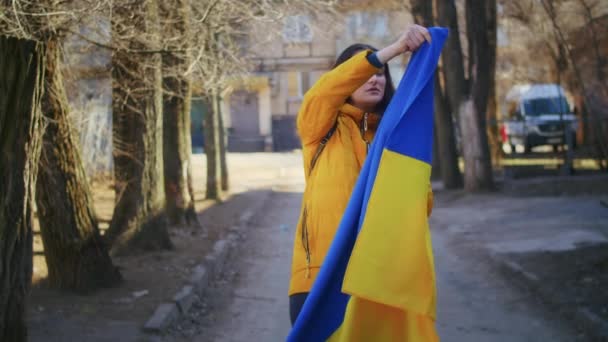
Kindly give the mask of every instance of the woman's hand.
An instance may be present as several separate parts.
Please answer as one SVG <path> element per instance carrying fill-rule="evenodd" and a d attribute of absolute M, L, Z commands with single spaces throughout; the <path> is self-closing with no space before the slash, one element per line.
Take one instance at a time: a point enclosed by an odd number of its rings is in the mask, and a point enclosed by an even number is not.
<path fill-rule="evenodd" d="M 404 32 L 394 44 L 396 44 L 400 50 L 400 53 L 408 52 L 413 52 L 419 48 L 425 41 L 431 42 L 431 38 L 430 34 L 426 28 L 419 25 L 412 25 Z"/>
<path fill-rule="evenodd" d="M 413 52 L 419 48 L 425 41 L 431 42 L 431 36 L 427 29 L 419 25 L 412 25 L 407 28 L 404 33 L 401 34 L 397 41 L 377 52 L 378 59 L 384 64 L 395 57 L 406 52 Z"/>

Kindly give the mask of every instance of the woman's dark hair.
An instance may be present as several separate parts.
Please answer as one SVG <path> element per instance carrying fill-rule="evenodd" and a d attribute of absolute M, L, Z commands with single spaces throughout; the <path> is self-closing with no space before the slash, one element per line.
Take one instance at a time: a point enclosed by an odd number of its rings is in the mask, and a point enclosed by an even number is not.
<path fill-rule="evenodd" d="M 378 114 L 382 115 L 386 109 L 395 92 L 395 89 L 393 84 L 391 75 L 387 64 L 385 64 L 384 69 L 384 74 L 386 81 L 384 95 L 377 108 Z M 351 57 L 360 52 L 366 50 L 370 50 L 374 52 L 379 51 L 375 47 L 365 44 L 356 43 L 350 46 L 343 50 L 336 60 L 336 61 L 332 68 L 333 69 L 350 59 Z"/>

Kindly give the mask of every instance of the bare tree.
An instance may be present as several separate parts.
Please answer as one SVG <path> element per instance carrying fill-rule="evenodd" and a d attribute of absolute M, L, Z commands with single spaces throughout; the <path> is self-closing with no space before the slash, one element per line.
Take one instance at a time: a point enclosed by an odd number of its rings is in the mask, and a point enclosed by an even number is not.
<path fill-rule="evenodd" d="M 45 61 L 44 96 L 42 100 L 42 113 L 48 121 L 48 126 L 43 138 L 42 163 L 38 177 L 36 199 L 45 254 L 49 271 L 49 280 L 51 285 L 59 288 L 86 291 L 102 286 L 107 286 L 117 283 L 121 278 L 119 272 L 113 266 L 106 249 L 100 238 L 95 215 L 92 209 L 92 199 L 82 165 L 74 133 L 68 118 L 68 106 L 61 73 L 61 42 L 66 31 L 72 26 L 76 25 L 88 14 L 97 13 L 108 7 L 105 2 L 88 3 L 84 0 L 70 3 L 42 1 L 36 3 L 13 1 L 10 6 L 0 2 L 0 11 L 6 14 L 0 18 L 0 33 L 7 35 L 20 37 L 41 42 L 39 49 L 44 50 Z"/>
<path fill-rule="evenodd" d="M 68 105 L 61 72 L 61 44 L 59 38 L 47 41 L 45 85 L 42 110 L 48 124 L 44 135 L 41 162 L 37 184 L 36 199 L 47 267 L 49 284 L 54 288 L 85 292 L 91 291 L 101 287 L 116 285 L 122 279 L 119 272 L 112 263 L 105 245 L 99 233 L 96 215 L 93 208 L 92 197 L 81 160 L 77 137 L 68 116 Z"/>
<path fill-rule="evenodd" d="M 606 69 L 608 65 L 608 58 L 600 52 L 600 37 L 605 37 L 608 32 L 605 25 L 602 25 L 599 18 L 594 17 L 594 13 L 605 13 L 608 9 L 608 3 L 597 0 L 578 0 L 579 9 L 584 19 L 584 24 L 593 53 L 595 61 L 595 71 L 594 75 L 597 80 L 594 84 L 595 91 L 591 96 L 587 94 L 587 98 L 584 102 L 584 110 L 579 113 L 585 119 L 583 123 L 586 132 L 594 132 L 591 134 L 586 134 L 586 141 L 593 143 L 596 147 L 599 166 L 608 171 L 608 162 L 602 161 L 608 159 L 608 111 L 605 104 L 608 92 L 608 82 L 606 82 Z M 600 97 L 604 99 L 604 105 L 594 105 Z M 600 114 L 602 111 L 606 118 L 602 119 Z M 596 139 L 590 139 L 593 135 Z M 581 97 L 585 99 L 585 95 Z"/>
<path fill-rule="evenodd" d="M 608 86 L 600 80 L 605 74 L 605 60 L 599 51 L 599 36 L 602 26 L 598 18 L 594 17 L 594 13 L 607 13 L 608 3 L 596 0 L 545 0 L 541 1 L 525 0 L 502 1 L 504 10 L 502 21 L 510 27 L 510 40 L 515 40 L 508 48 L 515 72 L 511 73 L 514 79 L 536 82 L 546 81 L 563 85 L 575 95 L 585 139 L 584 143 L 595 143 L 599 165 L 603 166 L 608 150 L 606 143 L 606 129 L 602 130 L 601 105 L 592 110 L 588 108 L 594 98 L 602 97 L 601 93 L 608 93 Z M 569 147 L 564 153 L 564 171 L 571 171 L 571 156 L 567 153 L 573 149 Z M 578 50 L 578 55 L 585 55 L 590 64 L 577 59 L 574 49 Z M 529 71 L 537 69 L 544 72 L 534 74 Z M 527 63 L 516 63 L 524 59 Z"/>
<path fill-rule="evenodd" d="M 488 41 L 490 50 L 494 52 L 490 68 L 493 74 L 492 80 L 489 85 L 486 118 L 486 134 L 488 138 L 488 143 L 490 151 L 491 162 L 493 167 L 498 167 L 503 156 L 501 139 L 498 121 L 498 113 L 497 90 L 495 77 L 497 44 L 496 30 L 497 22 L 496 14 L 494 14 L 493 20 L 494 34 L 488 34 Z"/>
<path fill-rule="evenodd" d="M 184 221 L 188 224 L 198 223 L 194 203 L 191 154 L 192 154 L 191 139 L 190 117 L 192 93 L 192 77 L 186 74 L 192 62 L 191 49 L 191 36 L 190 2 L 186 0 L 174 0 L 159 3 L 162 22 L 163 48 L 169 52 L 162 55 L 163 85 L 164 94 L 163 101 L 163 148 L 166 196 L 168 217 L 172 224 L 180 224 Z"/>
<path fill-rule="evenodd" d="M 608 63 L 608 58 L 600 53 L 600 41 L 599 34 L 594 23 L 595 19 L 593 15 L 594 9 L 600 6 L 600 1 L 586 0 L 578 0 L 581 10 L 586 22 L 585 24 L 592 42 L 592 46 L 595 59 L 596 69 L 596 76 L 601 83 L 605 80 L 605 73 L 604 69 Z"/>
<path fill-rule="evenodd" d="M 465 161 L 465 188 L 470 191 L 489 190 L 493 189 L 494 185 L 487 132 L 487 121 L 488 99 L 494 86 L 496 51 L 496 0 L 485 1 L 475 0 L 468 0 L 466 3 L 467 31 L 469 50 L 469 76 L 470 92 L 466 101 L 460 105 L 460 118 L 462 134 L 470 142 L 462 145 L 463 156 Z"/>
<path fill-rule="evenodd" d="M 88 3 L 84 0 L 77 3 L 39 1 L 34 2 L 2 0 L 0 4 L 0 115 L 0 144 L 2 151 L 2 161 L 0 165 L 0 174 L 2 179 L 1 194 L 0 234 L 2 238 L 0 256 L 3 266 L 0 270 L 0 341 L 25 341 L 27 337 L 25 318 L 25 303 L 31 280 L 32 264 L 32 227 L 35 192 L 37 182 L 39 158 L 41 153 L 44 129 L 41 120 L 41 103 L 45 86 L 45 70 L 49 53 L 53 47 L 51 43 L 59 33 L 82 18 L 84 13 L 96 12 L 105 2 Z"/>
<path fill-rule="evenodd" d="M 116 187 L 116 205 L 110 226 L 106 235 L 112 246 L 113 252 L 122 254 L 135 249 L 148 250 L 173 248 L 168 234 L 165 203 L 162 127 L 162 86 L 160 46 L 160 30 L 158 2 L 152 0 L 143 2 L 134 0 L 125 0 L 113 5 L 111 22 L 113 51 L 112 55 L 114 172 Z"/>
<path fill-rule="evenodd" d="M 43 91 L 45 46 L 32 40 L 14 38 L 1 34 L 0 39 L 0 117 L 0 145 L 2 152 L 0 167 L 0 235 L 2 239 L 0 246 L 0 260 L 2 264 L 0 272 L 0 341 L 26 341 L 25 304 L 31 280 L 32 262 L 32 230 L 34 193 L 43 132 L 41 123 L 40 104 Z M 1 5 L 7 5 L 5 0 Z"/>
<path fill-rule="evenodd" d="M 467 139 L 462 141 L 462 151 L 465 164 L 464 181 L 465 189 L 472 191 L 492 190 L 494 186 L 491 161 L 486 130 L 486 123 L 488 99 L 494 78 L 494 70 L 496 54 L 495 44 L 496 28 L 496 1 L 465 1 L 466 15 L 466 32 L 468 47 L 468 62 L 466 66 L 469 78 L 465 79 L 465 66 L 460 39 L 458 18 L 455 1 L 450 1 L 438 1 L 438 17 L 440 25 L 450 28 L 451 34 L 443 51 L 442 61 L 445 69 L 446 87 L 450 105 L 460 123 L 461 135 Z"/>
<path fill-rule="evenodd" d="M 221 191 L 229 191 L 229 174 L 227 162 L 227 139 L 226 130 L 223 118 L 224 116 L 222 112 L 218 117 L 219 141 L 219 149 L 220 167 L 220 171 Z"/>
<path fill-rule="evenodd" d="M 549 18 L 555 36 L 559 46 L 565 50 L 569 62 L 572 67 L 574 76 L 583 94 L 583 98 L 585 103 L 589 102 L 585 84 L 578 64 L 574 57 L 565 35 L 564 30 L 558 22 L 558 11 L 556 1 L 552 0 L 542 0 L 541 2 L 544 10 Z M 602 136 L 601 125 L 601 119 L 598 117 L 598 124 L 593 126 L 596 137 L 599 158 L 601 159 L 608 157 L 608 145 Z M 568 150 L 565 154 L 565 161 L 563 170 L 568 174 L 572 173 L 572 145 L 571 136 L 564 126 L 564 132 L 568 146 Z M 598 66 L 601 70 L 601 59 L 598 59 Z M 602 72 L 597 77 L 603 79 Z M 586 16 L 588 7 L 584 7 Z M 590 106 L 586 105 L 587 109 Z M 596 38 L 592 36 L 594 40 Z"/>
<path fill-rule="evenodd" d="M 205 152 L 207 160 L 207 171 L 206 194 L 206 198 L 216 200 L 221 198 L 222 191 L 221 184 L 221 172 L 220 168 L 221 164 L 220 157 L 220 138 L 219 134 L 220 130 L 219 123 L 219 119 L 221 116 L 221 100 L 216 91 L 213 91 L 208 97 L 208 102 L 210 105 L 210 109 L 206 114 L 204 119 Z"/>

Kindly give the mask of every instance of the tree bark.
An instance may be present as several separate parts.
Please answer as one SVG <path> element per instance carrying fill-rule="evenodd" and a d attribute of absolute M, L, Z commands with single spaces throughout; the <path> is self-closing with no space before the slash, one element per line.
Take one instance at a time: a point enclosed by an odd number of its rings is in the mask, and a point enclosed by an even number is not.
<path fill-rule="evenodd" d="M 68 117 L 68 102 L 63 83 L 60 67 L 60 43 L 56 40 L 47 41 L 45 87 L 42 110 L 48 121 L 43 140 L 42 152 L 37 183 L 36 201 L 48 272 L 49 285 L 54 288 L 79 292 L 88 292 L 101 288 L 116 285 L 122 280 L 120 273 L 113 265 L 105 245 L 101 238 L 89 188 L 82 162 L 76 136 Z"/>
<path fill-rule="evenodd" d="M 32 227 L 35 190 L 39 159 L 41 149 L 43 129 L 41 124 L 40 103 L 44 87 L 44 45 L 33 41 L 11 38 L 0 35 L 0 113 L 0 148 L 2 152 L 0 163 L 0 310 L 0 341 L 27 341 L 27 328 L 25 318 L 26 299 L 30 288 L 32 267 Z"/>
<path fill-rule="evenodd" d="M 159 27 L 158 6 L 156 1 L 126 2 L 115 9 L 111 24 L 113 45 L 118 47 L 112 54 L 113 100 L 113 142 L 114 174 L 116 185 L 116 205 L 107 236 L 108 241 L 112 242 L 112 254 L 122 254 L 136 250 L 147 250 L 170 249 L 172 245 L 168 234 L 165 207 L 162 126 L 162 86 L 161 61 L 159 53 L 142 53 L 134 54 L 127 50 L 158 50 L 159 42 Z M 132 39 L 133 35 L 139 39 Z"/>
<path fill-rule="evenodd" d="M 437 0 L 438 25 L 449 28 L 450 32 L 442 52 L 442 58 L 443 70 L 445 77 L 446 94 L 449 100 L 450 108 L 454 111 L 454 115 L 459 121 L 459 112 L 463 96 L 468 95 L 468 91 L 464 73 L 464 60 L 462 52 L 462 46 L 460 40 L 458 20 L 457 12 L 454 0 Z"/>
<path fill-rule="evenodd" d="M 221 195 L 220 147 L 219 138 L 219 126 L 220 98 L 216 91 L 212 91 L 209 97 L 210 109 L 204 119 L 204 132 L 205 142 L 204 146 L 207 159 L 207 171 L 206 194 L 206 198 L 214 200 L 220 199 Z"/>
<path fill-rule="evenodd" d="M 488 138 L 491 162 L 491 166 L 495 166 L 498 167 L 502 158 L 502 146 L 498 120 L 496 93 L 495 71 L 496 67 L 497 36 L 496 31 L 497 23 L 495 2 L 493 4 L 489 2 L 487 10 L 489 19 L 487 27 L 487 40 L 489 51 L 492 52 L 491 59 L 488 66 L 490 73 L 491 79 L 488 85 L 488 94 L 486 110 L 486 125 L 486 134 Z"/>
<path fill-rule="evenodd" d="M 496 0 L 467 0 L 467 20 L 470 25 L 467 29 L 471 40 L 469 43 L 471 54 L 469 58 L 471 74 L 471 90 L 469 99 L 462 104 L 461 117 L 462 134 L 471 143 L 465 148 L 463 143 L 463 155 L 465 162 L 465 189 L 469 191 L 485 191 L 494 189 L 492 169 L 487 133 L 487 114 L 489 91 L 494 82 L 496 47 L 492 42 L 496 40 Z"/>
<path fill-rule="evenodd" d="M 229 178 L 227 162 L 227 137 L 226 130 L 224 124 L 223 114 L 221 111 L 221 105 L 219 106 L 220 112 L 218 116 L 219 134 L 219 149 L 220 167 L 221 189 L 223 191 L 229 191 Z"/>
<path fill-rule="evenodd" d="M 492 167 L 499 167 L 503 155 L 502 148 L 502 144 L 499 127 L 499 122 L 497 112 L 496 89 L 494 82 L 490 86 L 488 99 L 487 112 L 487 120 L 488 124 L 486 133 L 489 140 L 489 144 Z"/>
<path fill-rule="evenodd" d="M 185 75 L 192 60 L 189 50 L 190 45 L 189 40 L 190 35 L 188 2 L 183 0 L 176 0 L 161 3 L 162 30 L 167 42 L 165 48 L 169 50 L 185 50 L 185 52 L 171 52 L 164 55 L 162 59 L 163 81 L 163 127 L 165 187 L 168 217 L 171 224 L 197 224 L 198 220 L 196 215 L 192 182 L 192 171 L 191 154 L 192 156 L 190 117 L 192 93 L 192 83 L 191 76 Z"/>
<path fill-rule="evenodd" d="M 585 84 L 582 79 L 580 71 L 576 62 L 572 55 L 572 51 L 569 46 L 560 27 L 557 22 L 557 16 L 553 0 L 542 0 L 541 2 L 543 7 L 551 22 L 557 45 L 564 51 L 572 66 L 576 80 L 577 80 L 584 96 L 585 102 L 586 104 L 588 102 L 585 89 Z M 570 134 L 567 132 L 565 124 L 562 122 L 562 127 L 568 148 L 564 155 L 564 163 L 561 170 L 562 174 L 569 175 L 573 174 L 573 147 Z M 608 146 L 600 140 L 600 144 L 598 146 L 598 153 L 600 160 L 608 156 Z M 601 131 L 595 130 L 598 134 L 597 137 L 601 139 Z M 600 125 L 596 125 L 598 130 L 600 129 Z"/>
<path fill-rule="evenodd" d="M 605 78 L 604 71 L 604 66 L 606 65 L 607 61 L 606 57 L 601 55 L 603 54 L 600 51 L 600 40 L 596 31 L 592 11 L 592 5 L 588 4 L 585 0 L 579 0 L 580 5 L 583 9 L 584 15 L 587 22 L 586 26 L 591 36 L 593 47 L 596 65 L 596 74 L 597 78 L 600 82 L 600 85 L 607 86 L 604 82 Z"/>
<path fill-rule="evenodd" d="M 425 27 L 429 27 L 433 26 L 434 22 L 433 17 L 433 5 L 432 1 L 426 0 L 410 0 L 411 10 L 414 20 L 415 24 L 421 25 Z"/>
<path fill-rule="evenodd" d="M 458 157 L 456 146 L 455 133 L 453 120 L 447 99 L 443 92 L 439 79 L 439 73 L 437 73 L 434 80 L 435 94 L 434 102 L 435 104 L 435 127 L 437 134 L 438 141 L 441 178 L 446 189 L 455 189 L 462 188 L 463 184 L 462 175 L 459 168 Z"/>
<path fill-rule="evenodd" d="M 596 66 L 596 74 L 599 85 L 603 87 L 604 92 L 608 92 L 608 84 L 605 80 L 604 66 L 608 63 L 608 58 L 600 53 L 600 39 L 596 30 L 596 26 L 594 22 L 593 11 L 593 5 L 588 4 L 586 0 L 578 0 L 581 6 L 586 20 L 586 26 L 592 42 L 594 51 Z M 601 122 L 596 125 L 591 124 L 594 119 L 590 114 L 593 109 L 587 107 L 585 102 L 589 102 L 586 94 L 579 90 L 578 103 L 577 107 L 579 111 L 579 121 L 583 126 L 583 144 L 589 145 L 593 145 L 594 140 L 601 139 L 604 134 L 597 135 L 603 132 L 602 129 L 596 130 L 597 126 L 602 126 Z M 602 156 L 600 143 L 597 144 L 599 166 L 603 169 L 603 163 L 602 159 L 607 156 Z M 595 135 L 596 139 L 592 139 Z"/>
<path fill-rule="evenodd" d="M 442 60 L 445 72 L 446 90 L 450 106 L 454 111 L 460 125 L 461 141 L 463 156 L 465 163 L 465 171 L 464 184 L 467 191 L 483 191 L 493 189 L 493 177 L 486 130 L 486 120 L 489 90 L 494 81 L 496 28 L 496 4 L 495 0 L 487 2 L 479 0 L 466 0 L 467 16 L 467 32 L 469 51 L 468 59 L 469 81 L 464 80 L 464 62 L 459 35 L 458 18 L 454 0 L 449 1 L 437 1 L 439 25 L 449 27 L 451 31 L 443 51 Z"/>

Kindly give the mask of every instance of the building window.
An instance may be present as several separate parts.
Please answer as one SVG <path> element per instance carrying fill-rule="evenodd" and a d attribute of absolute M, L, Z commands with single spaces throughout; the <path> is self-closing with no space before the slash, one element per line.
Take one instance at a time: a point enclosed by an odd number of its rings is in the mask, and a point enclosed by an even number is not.
<path fill-rule="evenodd" d="M 388 17 L 387 13 L 375 11 L 365 12 L 357 11 L 359 12 L 352 12 L 347 18 L 347 30 L 351 38 L 359 39 L 364 38 L 382 38 L 386 36 L 388 31 Z"/>
<path fill-rule="evenodd" d="M 306 15 L 294 15 L 292 16 L 288 16 L 284 19 L 283 34 L 283 38 L 285 43 L 306 43 L 311 42 L 313 37 L 310 16 Z"/>
<path fill-rule="evenodd" d="M 310 87 L 310 76 L 308 72 L 291 71 L 287 73 L 287 94 L 289 99 L 301 99 Z"/>

